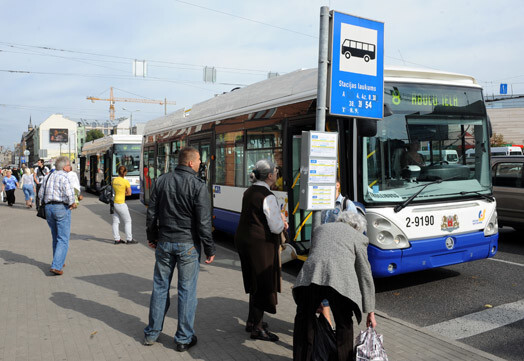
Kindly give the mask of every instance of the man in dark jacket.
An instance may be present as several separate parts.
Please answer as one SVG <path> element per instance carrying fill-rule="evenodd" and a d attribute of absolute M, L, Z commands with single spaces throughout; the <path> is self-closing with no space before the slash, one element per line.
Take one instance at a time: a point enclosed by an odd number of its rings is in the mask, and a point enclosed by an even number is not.
<path fill-rule="evenodd" d="M 198 342 L 193 329 L 197 302 L 196 292 L 200 263 L 201 244 L 206 256 L 205 264 L 213 262 L 215 255 L 215 246 L 212 237 L 210 197 L 205 182 L 196 176 L 201 162 L 198 149 L 188 147 L 181 150 L 179 156 L 179 163 L 175 170 L 160 176 L 154 184 L 151 193 L 146 222 L 149 247 L 156 248 L 155 256 L 154 283 L 150 304 L 149 323 L 144 330 L 145 336 L 144 345 L 153 345 L 162 330 L 164 318 L 170 304 L 169 289 L 175 266 L 178 271 L 178 326 L 174 338 L 176 345 L 175 349 L 180 352 L 186 351 Z"/>

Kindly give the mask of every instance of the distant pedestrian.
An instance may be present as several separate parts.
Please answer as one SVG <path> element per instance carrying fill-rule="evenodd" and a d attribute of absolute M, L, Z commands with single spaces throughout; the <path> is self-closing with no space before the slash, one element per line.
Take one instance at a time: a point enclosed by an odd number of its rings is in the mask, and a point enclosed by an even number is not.
<path fill-rule="evenodd" d="M 34 172 L 34 179 L 36 187 L 36 208 L 38 209 L 40 203 L 38 193 L 39 195 L 40 188 L 45 176 L 49 173 L 49 168 L 44 165 L 44 161 L 43 159 L 39 159 L 37 163 L 37 167 L 35 167 Z"/>
<path fill-rule="evenodd" d="M 297 305 L 293 337 L 293 361 L 308 361 L 313 360 L 315 331 L 316 313 L 318 306 L 322 300 L 327 299 L 331 307 L 336 326 L 335 333 L 338 361 L 353 360 L 353 328 L 352 315 L 354 314 L 359 324 L 362 318 L 362 313 L 368 313 L 366 325 L 375 328 L 376 322 L 374 314 L 375 300 L 375 290 L 370 266 L 367 254 L 368 239 L 363 233 L 366 227 L 365 218 L 356 213 L 348 211 L 342 211 L 334 223 L 325 223 L 315 228 L 308 257 L 296 279 L 293 291 L 293 296 Z"/>
<path fill-rule="evenodd" d="M 18 180 L 16 179 L 11 170 L 7 170 L 6 175 L 3 179 L 3 186 L 2 190 L 5 191 L 7 200 L 8 206 L 13 206 L 15 203 L 15 190 L 20 187 L 19 186 Z"/>
<path fill-rule="evenodd" d="M 75 202 L 78 206 L 80 200 L 83 198 L 81 194 L 80 181 L 79 183 L 78 175 L 72 169 L 72 167 L 70 163 L 69 166 L 65 167 L 64 170 L 67 174 L 68 180 L 69 178 L 70 183 L 74 190 L 75 198 Z"/>
<path fill-rule="evenodd" d="M 65 170 L 70 164 L 69 158 L 65 156 L 57 157 L 55 164 L 56 171 L 48 175 L 44 178 L 43 185 L 40 190 L 39 195 L 43 202 L 41 206 L 45 206 L 46 215 L 46 219 L 51 231 L 53 242 L 52 241 L 53 257 L 50 272 L 59 275 L 64 274 L 62 270 L 66 257 L 68 251 L 71 225 L 71 209 L 76 208 L 74 194 L 74 190 L 70 183 Z"/>
<path fill-rule="evenodd" d="M 36 189 L 33 175 L 31 174 L 31 170 L 25 166 L 24 171 L 24 175 L 22 176 L 22 180 L 21 182 L 23 191 L 25 196 L 26 206 L 28 208 L 32 208 L 32 206 L 34 202 L 34 200 Z"/>
<path fill-rule="evenodd" d="M 287 222 L 278 205 L 276 197 L 270 190 L 277 180 L 277 170 L 273 162 L 266 160 L 258 160 L 251 175 L 251 181 L 253 185 L 244 192 L 239 223 L 235 236 L 235 244 L 240 257 L 245 292 L 249 294 L 249 310 L 245 328 L 251 338 L 274 342 L 279 340 L 277 335 L 269 331 L 267 323 L 263 323 L 264 311 L 275 315 L 277 302 L 277 292 L 280 292 L 281 284 L 281 270 L 279 258 L 280 234 L 288 228 Z"/>
<path fill-rule="evenodd" d="M 112 225 L 114 244 L 126 244 L 135 244 L 138 242 L 132 239 L 132 222 L 128 207 L 125 201 L 125 197 L 131 195 L 132 193 L 130 182 L 125 178 L 127 171 L 126 166 L 120 166 L 118 169 L 118 177 L 114 178 L 112 184 L 114 191 L 114 212 L 112 215 Z M 120 220 L 124 221 L 124 226 L 126 237 L 126 242 L 121 239 L 119 228 Z"/>
<path fill-rule="evenodd" d="M 205 182 L 196 176 L 201 163 L 200 155 L 197 149 L 190 147 L 180 150 L 178 166 L 173 171 L 162 175 L 153 184 L 146 222 L 149 247 L 156 248 L 153 290 L 150 303 L 149 324 L 144 330 L 145 336 L 144 345 L 151 345 L 155 343 L 163 327 L 164 319 L 170 305 L 169 289 L 175 266 L 178 274 L 177 288 L 178 292 L 178 321 L 177 330 L 174 336 L 177 351 L 181 352 L 186 351 L 197 343 L 194 327 L 197 299 L 196 295 L 202 243 L 206 257 L 205 263 L 212 263 L 215 257 L 215 246 L 212 236 L 210 197 Z"/>

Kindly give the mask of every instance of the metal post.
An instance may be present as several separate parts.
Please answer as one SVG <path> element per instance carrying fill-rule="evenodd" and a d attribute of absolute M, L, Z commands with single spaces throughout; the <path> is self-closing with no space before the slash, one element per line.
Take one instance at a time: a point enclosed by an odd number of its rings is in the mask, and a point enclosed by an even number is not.
<path fill-rule="evenodd" d="M 316 120 L 316 131 L 325 131 L 326 110 L 327 110 L 326 102 L 327 92 L 328 61 L 329 39 L 329 7 L 323 5 L 320 12 L 319 50 L 318 74 L 317 97 Z"/>
<path fill-rule="evenodd" d="M 326 102 L 327 92 L 328 68 L 329 35 L 329 7 L 323 6 L 320 10 L 319 48 L 318 74 L 317 93 L 316 124 L 316 131 L 325 131 L 325 127 L 327 106 Z M 321 212 L 317 211 L 313 211 L 312 228 L 313 229 L 320 224 L 320 216 Z"/>

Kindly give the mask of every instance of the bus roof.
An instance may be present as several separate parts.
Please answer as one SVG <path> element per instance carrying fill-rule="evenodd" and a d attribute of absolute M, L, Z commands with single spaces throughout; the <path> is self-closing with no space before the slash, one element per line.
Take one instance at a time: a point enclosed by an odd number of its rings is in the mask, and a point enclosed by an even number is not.
<path fill-rule="evenodd" d="M 195 105 L 190 110 L 180 109 L 167 115 L 150 120 L 145 126 L 144 135 L 149 135 L 179 128 L 182 132 L 190 127 L 230 118 L 308 100 L 316 99 L 317 92 L 317 68 L 298 70 L 284 75 L 264 80 L 245 87 L 227 93 L 221 94 Z M 431 70 L 402 67 L 385 67 L 385 81 L 395 82 L 430 83 L 445 85 L 466 86 L 480 88 L 474 78 L 470 76 Z"/>
<path fill-rule="evenodd" d="M 142 135 L 109 135 L 104 137 L 103 137 L 84 144 L 82 150 L 82 154 L 84 155 L 95 152 L 107 150 L 108 148 L 114 144 L 141 144 L 142 139 Z"/>

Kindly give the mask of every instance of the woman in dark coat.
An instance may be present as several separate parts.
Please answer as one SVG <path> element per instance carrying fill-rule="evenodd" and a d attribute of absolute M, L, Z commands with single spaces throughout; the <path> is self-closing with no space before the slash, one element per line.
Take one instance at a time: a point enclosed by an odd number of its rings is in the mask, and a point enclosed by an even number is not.
<path fill-rule="evenodd" d="M 245 292 L 249 294 L 249 311 L 246 323 L 246 331 L 251 333 L 251 338 L 269 341 L 278 341 L 279 337 L 269 331 L 267 323 L 262 322 L 264 312 L 276 314 L 277 292 L 280 292 L 280 266 L 279 259 L 280 233 L 288 228 L 284 215 L 280 211 L 275 195 L 270 191 L 270 187 L 277 181 L 277 175 L 275 166 L 270 160 L 261 160 L 256 163 L 251 176 L 252 186 L 245 191 L 242 202 L 242 209 L 239 224 L 235 236 L 235 244 L 240 257 Z"/>
<path fill-rule="evenodd" d="M 318 305 L 324 299 L 328 299 L 336 324 L 336 342 L 338 361 L 348 361 L 353 359 L 353 324 L 352 319 L 353 313 L 359 324 L 362 318 L 362 313 L 367 313 L 366 325 L 376 328 L 376 322 L 374 314 L 375 300 L 375 292 L 371 269 L 367 256 L 368 238 L 361 233 L 367 228 L 365 218 L 353 212 L 343 211 L 339 215 L 335 222 L 322 224 L 314 229 L 311 247 L 308 257 L 297 277 L 293 290 L 293 295 L 298 308 L 295 318 L 293 341 L 293 361 L 306 361 L 313 360 L 314 327 Z"/>

